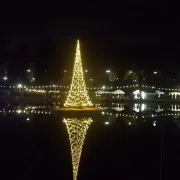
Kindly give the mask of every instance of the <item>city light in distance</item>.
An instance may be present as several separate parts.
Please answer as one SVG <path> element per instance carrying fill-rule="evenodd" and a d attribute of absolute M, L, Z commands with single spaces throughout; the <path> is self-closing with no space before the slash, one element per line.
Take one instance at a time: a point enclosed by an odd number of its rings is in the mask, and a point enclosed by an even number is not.
<path fill-rule="evenodd" d="M 25 119 L 28 121 L 31 119 L 28 117 Z"/>
<path fill-rule="evenodd" d="M 106 73 L 110 73 L 111 71 L 110 70 L 106 70 Z"/>
<path fill-rule="evenodd" d="M 102 86 L 103 91 L 106 87 L 104 86 Z"/>
<path fill-rule="evenodd" d="M 18 88 L 22 88 L 22 84 L 18 84 L 17 86 Z"/>
<path fill-rule="evenodd" d="M 154 74 L 157 74 L 159 72 L 155 71 L 154 70 Z"/>
<path fill-rule="evenodd" d="M 8 77 L 6 76 L 4 76 L 3 79 L 3 80 L 7 81 L 5 80 L 8 80 Z"/>
<path fill-rule="evenodd" d="M 27 72 L 31 72 L 31 70 L 29 69 L 27 69 Z"/>
<path fill-rule="evenodd" d="M 107 121 L 106 120 L 105 125 L 109 125 L 109 122 Z"/>
<path fill-rule="evenodd" d="M 19 114 L 23 111 L 19 109 L 20 110 L 17 110 L 18 115 Z"/>
<path fill-rule="evenodd" d="M 154 128 L 156 125 L 156 121 L 154 121 L 153 124 Z"/>

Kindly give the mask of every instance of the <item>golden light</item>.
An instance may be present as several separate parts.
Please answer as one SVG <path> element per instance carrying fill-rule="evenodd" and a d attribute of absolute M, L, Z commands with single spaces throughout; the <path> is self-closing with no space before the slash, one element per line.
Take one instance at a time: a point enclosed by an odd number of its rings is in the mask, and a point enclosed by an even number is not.
<path fill-rule="evenodd" d="M 85 83 L 83 70 L 81 58 L 80 45 L 79 40 L 77 41 L 76 54 L 74 67 L 72 80 L 69 92 L 67 98 L 66 102 L 64 103 L 64 107 L 88 107 L 93 106 L 93 105 L 88 95 L 87 89 Z"/>
<path fill-rule="evenodd" d="M 66 125 L 68 132 L 71 149 L 72 162 L 73 172 L 73 180 L 77 180 L 78 171 L 79 167 L 80 160 L 82 152 L 82 148 L 85 140 L 86 135 L 90 125 L 93 121 L 91 118 L 64 118 L 63 121 Z"/>

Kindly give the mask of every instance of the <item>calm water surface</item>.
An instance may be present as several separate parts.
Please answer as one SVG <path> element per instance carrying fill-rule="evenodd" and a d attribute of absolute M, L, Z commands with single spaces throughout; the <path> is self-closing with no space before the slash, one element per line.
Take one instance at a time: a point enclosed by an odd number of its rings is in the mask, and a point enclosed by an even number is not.
<path fill-rule="evenodd" d="M 91 118 L 92 122 L 88 126 L 87 130 L 84 134 L 84 141 L 79 168 L 78 176 L 77 180 L 114 179 L 130 180 L 132 179 L 143 180 L 176 179 L 180 179 L 179 169 L 180 155 L 180 106 L 168 104 L 164 105 L 152 104 L 112 104 L 108 105 L 104 104 L 95 105 L 104 109 L 100 112 L 96 113 L 91 116 L 86 114 L 82 115 L 85 119 Z M 1 169 L 0 177 L 4 180 L 8 179 L 27 180 L 33 179 L 54 180 L 64 179 L 65 180 L 73 180 L 72 156 L 72 152 L 70 146 L 71 139 L 68 133 L 66 119 L 70 122 L 75 118 L 82 120 L 79 116 L 65 115 L 59 112 L 51 111 L 52 105 L 36 105 L 0 104 L 0 140 L 1 144 L 0 153 L 0 159 Z M 78 140 L 76 134 L 73 143 L 75 147 L 82 142 Z"/>

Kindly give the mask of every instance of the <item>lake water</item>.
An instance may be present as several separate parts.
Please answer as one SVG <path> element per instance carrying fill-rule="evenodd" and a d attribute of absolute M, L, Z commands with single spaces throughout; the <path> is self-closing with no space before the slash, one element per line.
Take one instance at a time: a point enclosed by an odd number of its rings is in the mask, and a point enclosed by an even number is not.
<path fill-rule="evenodd" d="M 0 140 L 1 144 L 0 153 L 0 179 L 29 180 L 41 179 L 46 180 L 57 180 L 61 179 L 68 180 L 73 180 L 73 175 L 72 156 L 74 160 L 74 173 L 78 169 L 77 180 L 114 179 L 129 180 L 133 179 L 142 180 L 160 180 L 179 179 L 180 145 L 180 105 L 164 104 L 98 104 L 95 106 L 103 109 L 91 115 L 83 114 L 75 116 L 52 111 L 52 105 L 30 104 L 3 104 L 0 104 Z M 76 174 L 74 174 L 74 179 L 76 178 Z M 80 162 L 78 166 L 79 158 Z"/>

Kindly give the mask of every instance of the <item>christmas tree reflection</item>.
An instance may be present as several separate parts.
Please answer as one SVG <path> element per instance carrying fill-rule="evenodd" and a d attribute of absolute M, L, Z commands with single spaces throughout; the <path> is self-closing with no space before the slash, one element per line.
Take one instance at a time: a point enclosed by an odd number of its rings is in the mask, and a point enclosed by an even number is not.
<path fill-rule="evenodd" d="M 87 118 L 83 117 L 85 118 L 64 118 L 63 122 L 64 121 L 65 122 L 68 132 L 71 149 L 72 162 L 73 172 L 73 179 L 76 180 L 77 178 L 79 165 L 81 156 L 82 150 L 86 135 L 90 125 L 93 121 L 91 118 Z"/>

